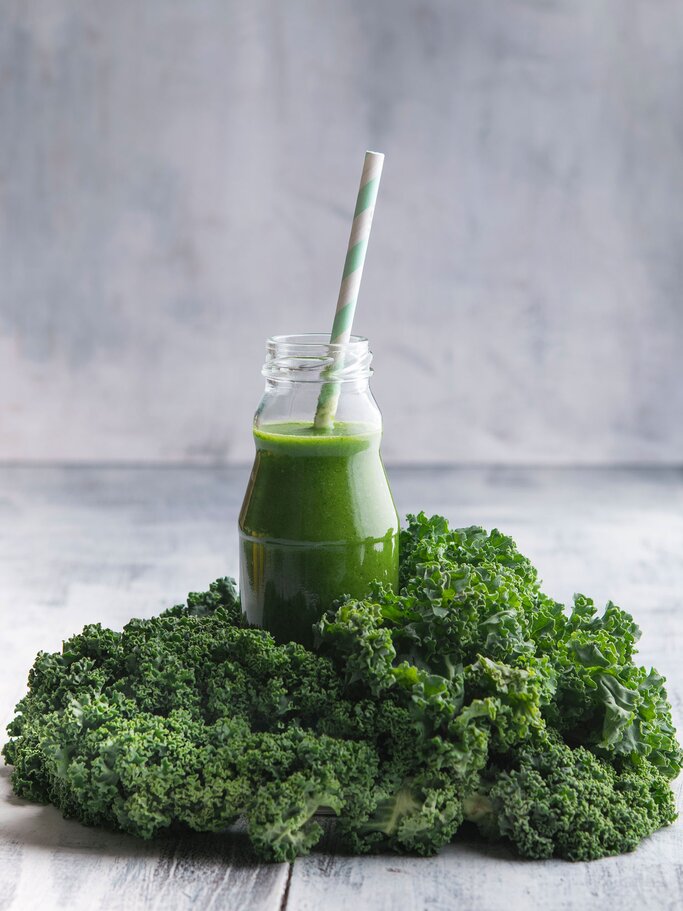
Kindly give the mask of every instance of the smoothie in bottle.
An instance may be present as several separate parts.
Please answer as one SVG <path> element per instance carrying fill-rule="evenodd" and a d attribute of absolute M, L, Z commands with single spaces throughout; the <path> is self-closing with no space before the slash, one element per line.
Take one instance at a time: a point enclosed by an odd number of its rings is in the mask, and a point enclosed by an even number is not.
<path fill-rule="evenodd" d="M 366 339 L 352 336 L 344 346 L 329 344 L 329 335 L 278 336 L 268 341 L 265 366 L 266 390 L 254 420 L 255 459 L 239 520 L 240 548 L 240 589 L 243 609 L 249 622 L 264 626 L 280 641 L 296 640 L 307 646 L 312 645 L 312 625 L 341 595 L 364 596 L 373 579 L 396 587 L 398 579 L 398 518 L 380 455 L 381 416 L 369 388 L 371 354 Z M 344 369 L 335 373 L 337 401 L 335 421 L 327 428 L 315 427 L 313 417 L 329 365 L 341 361 Z"/>

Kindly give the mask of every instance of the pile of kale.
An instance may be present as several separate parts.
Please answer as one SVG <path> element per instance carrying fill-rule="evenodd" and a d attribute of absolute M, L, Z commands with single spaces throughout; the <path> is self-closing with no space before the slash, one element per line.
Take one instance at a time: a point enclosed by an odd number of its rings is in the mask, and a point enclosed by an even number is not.
<path fill-rule="evenodd" d="M 610 603 L 600 616 L 590 599 L 578 595 L 570 612 L 541 592 L 534 567 L 504 534 L 475 527 L 451 530 L 444 518 L 418 515 L 401 534 L 401 578 L 399 594 L 376 585 L 364 600 L 343 599 L 319 622 L 315 652 L 296 644 L 277 645 L 267 632 L 244 626 L 233 581 L 225 578 L 154 619 L 131 621 L 121 633 L 94 624 L 64 643 L 61 653 L 40 653 L 30 673 L 28 694 L 19 702 L 4 751 L 18 796 L 55 805 L 67 816 L 149 838 L 172 827 L 218 832 L 244 817 L 254 849 L 265 859 L 289 860 L 312 849 L 323 833 L 315 813 L 324 806 L 337 815 L 337 834 L 348 850 L 435 853 L 469 820 L 489 839 L 505 839 L 524 857 L 586 860 L 627 851 L 677 815 L 670 782 L 679 773 L 682 760 L 661 675 L 633 663 L 639 631 L 631 616 Z"/>

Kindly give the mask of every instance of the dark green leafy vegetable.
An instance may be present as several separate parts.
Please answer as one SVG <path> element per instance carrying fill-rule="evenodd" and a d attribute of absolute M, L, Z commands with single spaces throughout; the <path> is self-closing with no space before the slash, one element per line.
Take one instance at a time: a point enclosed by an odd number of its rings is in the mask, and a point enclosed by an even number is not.
<path fill-rule="evenodd" d="M 444 518 L 409 517 L 401 539 L 401 588 L 398 594 L 377 586 L 362 600 L 343 599 L 319 622 L 316 653 L 295 644 L 278 646 L 265 631 L 244 627 L 234 582 L 224 578 L 153 620 L 132 620 L 120 634 L 93 624 L 65 643 L 60 654 L 39 654 L 29 677 L 29 692 L 17 707 L 3 755 L 14 766 L 13 787 L 21 797 L 53 804 L 86 824 L 111 826 L 147 838 L 175 826 L 219 832 L 243 816 L 256 851 L 266 859 L 289 860 L 312 849 L 323 833 L 315 812 L 324 805 L 338 815 L 337 832 L 350 851 L 387 849 L 432 854 L 451 839 L 465 819 L 475 823 L 488 838 L 507 838 L 522 856 L 590 859 L 633 849 L 640 840 L 676 817 L 669 780 L 679 774 L 681 759 L 662 678 L 632 661 L 639 630 L 631 617 L 610 603 L 600 616 L 590 600 L 578 595 L 569 613 L 540 591 L 536 570 L 505 535 L 476 528 L 450 530 Z"/>
<path fill-rule="evenodd" d="M 483 778 L 479 793 L 465 800 L 465 816 L 478 824 L 483 832 L 493 838 L 507 837 L 524 857 L 541 858 L 557 855 L 572 860 L 589 860 L 633 850 L 641 840 L 658 828 L 672 822 L 676 815 L 668 781 L 648 762 L 637 769 L 627 767 L 619 771 L 583 747 L 569 748 L 557 734 L 549 731 L 547 736 L 514 749 L 503 761 L 503 767 L 490 766 Z"/>

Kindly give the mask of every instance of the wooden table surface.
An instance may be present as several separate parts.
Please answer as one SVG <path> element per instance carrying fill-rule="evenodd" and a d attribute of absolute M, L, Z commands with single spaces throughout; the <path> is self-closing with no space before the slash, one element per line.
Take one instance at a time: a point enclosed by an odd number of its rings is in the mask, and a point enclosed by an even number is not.
<path fill-rule="evenodd" d="M 631 855 L 590 863 L 520 861 L 503 847 L 458 840 L 433 859 L 385 855 L 359 859 L 335 854 L 333 843 L 293 864 L 263 865 L 255 861 L 243 833 L 171 837 L 148 843 L 63 820 L 54 808 L 30 804 L 12 797 L 7 768 L 0 770 L 0 911 L 124 909 L 247 909 L 251 911 L 366 909 L 374 911 L 564 909 L 683 909 L 683 826 L 677 824 L 656 834 Z M 44 468 L 0 467 L 0 723 L 6 724 L 25 685 L 27 671 L 38 649 L 57 650 L 63 638 L 95 619 L 117 628 L 132 616 L 151 616 L 220 575 L 237 573 L 236 519 L 247 476 L 246 469 Z M 509 532 L 541 571 L 547 592 L 562 600 L 579 590 L 603 602 L 610 597 L 634 615 L 644 630 L 640 658 L 666 675 L 678 725 L 682 720 L 683 678 L 679 650 L 683 611 L 683 472 L 675 470 L 403 469 L 389 471 L 399 511 L 441 511 L 456 525 L 479 524 Z"/>

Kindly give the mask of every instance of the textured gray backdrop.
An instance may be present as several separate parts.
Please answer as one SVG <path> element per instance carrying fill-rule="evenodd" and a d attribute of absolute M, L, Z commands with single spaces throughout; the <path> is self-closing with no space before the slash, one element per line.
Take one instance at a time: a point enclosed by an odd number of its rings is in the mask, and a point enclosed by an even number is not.
<path fill-rule="evenodd" d="M 683 462 L 683 203 L 683 3 L 671 0 L 209 0 L 0 0 L 0 459 L 244 462 L 251 457 L 250 419 L 261 391 L 260 363 L 267 333 L 325 329 L 331 320 L 363 151 L 373 147 L 388 155 L 357 322 L 375 350 L 375 392 L 384 413 L 386 461 L 584 463 Z"/>

